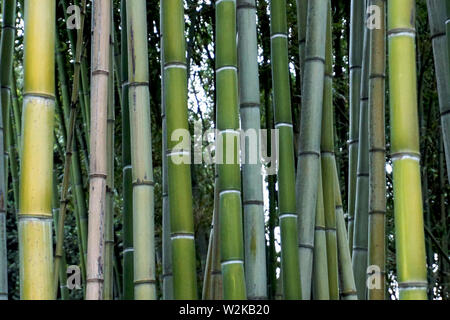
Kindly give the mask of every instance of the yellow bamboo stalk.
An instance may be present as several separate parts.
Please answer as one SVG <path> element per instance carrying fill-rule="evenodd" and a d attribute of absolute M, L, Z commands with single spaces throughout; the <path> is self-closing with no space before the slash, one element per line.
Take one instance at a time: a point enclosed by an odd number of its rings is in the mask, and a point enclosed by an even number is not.
<path fill-rule="evenodd" d="M 22 158 L 20 183 L 19 218 L 20 281 L 21 300 L 48 300 L 53 299 L 53 256 L 52 233 L 52 205 L 53 133 L 55 102 L 54 54 L 55 42 L 55 0 L 26 0 L 25 5 L 24 99 L 23 104 Z"/>

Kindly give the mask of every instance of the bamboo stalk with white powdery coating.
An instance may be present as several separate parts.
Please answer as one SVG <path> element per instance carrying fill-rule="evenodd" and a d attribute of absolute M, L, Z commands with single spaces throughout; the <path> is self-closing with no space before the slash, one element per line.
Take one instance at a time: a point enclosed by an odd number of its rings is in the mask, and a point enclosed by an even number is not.
<path fill-rule="evenodd" d="M 394 205 L 395 217 L 397 276 L 400 296 L 400 300 L 427 300 L 427 277 L 424 232 L 422 195 L 421 187 L 419 135 L 417 107 L 416 63 L 415 40 L 416 36 L 415 25 L 415 0 L 399 0 L 397 1 L 388 1 L 388 31 L 389 53 L 390 113 L 391 125 L 391 147 L 393 166 Z"/>
<path fill-rule="evenodd" d="M 146 1 L 142 0 L 127 1 L 128 61 L 128 65 L 131 141 L 132 176 L 133 186 L 133 232 L 134 254 L 134 294 L 136 300 L 156 300 L 155 240 L 154 229 L 154 189 L 152 155 L 152 144 L 151 127 L 148 56 L 146 6 Z"/>
<path fill-rule="evenodd" d="M 314 231 L 320 161 L 320 150 L 323 94 L 325 65 L 326 32 L 328 0 L 309 0 L 308 5 L 308 19 L 307 23 L 305 67 L 303 82 L 303 98 L 301 116 L 299 150 L 296 183 L 297 194 L 298 232 L 299 236 L 298 241 L 301 276 L 302 297 L 306 300 L 310 300 L 312 274 L 314 239 Z"/>
<path fill-rule="evenodd" d="M 241 179 L 239 155 L 239 142 L 240 136 L 239 127 L 237 58 L 236 37 L 236 4 L 234 0 L 219 0 L 215 2 L 216 22 L 216 61 L 217 107 L 218 153 L 216 157 L 218 165 L 218 170 L 220 241 L 221 266 L 223 282 L 223 296 L 224 300 L 246 299 L 246 291 L 244 269 L 244 256 L 241 193 Z"/>
<path fill-rule="evenodd" d="M 385 265 L 386 261 L 385 244 L 386 189 L 386 162 L 385 155 L 386 151 L 385 132 L 385 91 L 386 31 L 385 0 L 371 0 L 371 6 L 377 6 L 380 10 L 380 28 L 373 29 L 370 37 L 371 49 L 369 84 L 369 199 L 369 216 L 368 227 L 369 231 L 368 248 L 368 266 L 376 266 L 377 268 L 369 271 L 367 276 L 372 278 L 376 277 L 375 282 L 368 289 L 368 300 L 385 300 Z"/>
<path fill-rule="evenodd" d="M 253 300 L 267 300 L 267 284 L 265 236 L 265 225 L 262 177 L 260 157 L 260 139 L 259 132 L 261 128 L 260 117 L 260 96 L 257 51 L 256 10 L 255 0 L 237 0 L 238 47 L 239 65 L 239 84 L 240 110 L 242 130 L 248 133 L 249 137 L 241 146 L 244 162 L 242 166 L 244 221 L 244 235 L 246 284 L 248 299 Z"/>
<path fill-rule="evenodd" d="M 94 0 L 93 5 L 93 17 L 91 77 L 91 104 L 90 161 L 89 213 L 88 234 L 87 279 L 86 300 L 102 300 L 104 275 L 103 269 L 104 259 L 104 236 L 106 201 L 107 157 L 107 116 L 109 65 L 109 50 L 111 18 L 111 1 Z"/>
<path fill-rule="evenodd" d="M 190 140 L 185 138 L 184 132 L 189 133 L 187 101 L 187 80 L 186 49 L 184 33 L 184 8 L 182 0 L 162 1 L 162 16 L 164 35 L 164 71 L 164 105 L 166 118 L 167 134 L 166 138 L 167 150 L 164 150 L 167 157 L 171 244 L 173 281 L 173 298 L 179 300 L 192 300 L 197 299 L 197 284 L 194 227 L 190 161 L 191 163 Z"/>
<path fill-rule="evenodd" d="M 25 26 L 24 85 L 22 150 L 21 165 L 19 211 L 18 217 L 20 269 L 20 282 L 21 300 L 45 300 L 54 299 L 53 288 L 53 255 L 52 232 L 53 133 L 55 102 L 55 63 L 54 59 L 55 37 L 55 2 L 51 0 L 26 0 L 25 5 Z"/>

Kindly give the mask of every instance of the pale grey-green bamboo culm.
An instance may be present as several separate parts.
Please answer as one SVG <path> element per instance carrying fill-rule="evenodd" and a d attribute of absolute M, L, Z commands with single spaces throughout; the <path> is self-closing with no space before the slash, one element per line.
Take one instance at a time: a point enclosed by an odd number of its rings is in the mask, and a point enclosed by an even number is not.
<path fill-rule="evenodd" d="M 152 155 L 149 79 L 146 6 L 146 0 L 127 1 L 128 60 L 129 92 L 130 111 L 131 145 L 133 196 L 133 233 L 134 255 L 134 294 L 136 300 L 156 300 L 156 294 L 154 223 L 154 189 Z"/>
<path fill-rule="evenodd" d="M 0 103 L 2 115 L 0 113 L 0 196 L 3 200 L 0 203 L 0 300 L 8 300 L 7 254 L 6 241 L 6 225 L 7 183 L 6 179 L 7 175 L 7 158 L 3 157 L 5 144 L 4 141 L 5 133 L 3 129 L 8 121 L 10 117 L 11 85 L 12 71 L 12 63 L 14 46 L 15 30 L 15 20 L 16 1 L 3 1 L 2 10 L 2 26 L 1 39 L 0 56 L 1 72 L 0 76 L 1 92 L 1 101 Z"/>
<path fill-rule="evenodd" d="M 450 24 L 446 9 L 446 2 L 448 3 L 448 0 L 427 0 L 427 4 L 434 58 L 434 62 L 436 74 L 439 103 L 441 116 L 441 123 L 447 169 L 447 173 L 450 174 L 450 85 L 450 60 L 448 56 L 450 53 L 448 50 L 449 47 L 447 43 L 448 41 L 446 34 L 446 23 L 447 25 L 447 29 Z M 447 4 L 449 8 L 450 4 Z"/>
<path fill-rule="evenodd" d="M 368 248 L 368 218 L 369 170 L 369 155 L 368 118 L 368 89 L 369 73 L 370 51 L 370 28 L 364 28 L 364 42 L 362 71 L 361 82 L 360 107 L 359 134 L 358 157 L 355 206 L 354 217 L 354 226 L 352 256 L 352 262 L 358 296 L 359 301 L 366 299 L 367 258 Z"/>
<path fill-rule="evenodd" d="M 320 150 L 323 92 L 324 85 L 326 33 L 328 0 L 309 0 L 308 5 L 308 11 L 306 41 L 305 68 L 303 83 L 303 98 L 301 114 L 300 133 L 298 163 L 297 168 L 299 168 L 296 179 L 298 224 L 298 241 L 301 276 L 302 298 L 308 300 L 311 296 L 311 288 L 313 257 L 315 217 L 320 163 Z"/>
<path fill-rule="evenodd" d="M 365 0 L 351 0 L 351 6 L 350 29 L 350 52 L 349 57 L 350 79 L 349 106 L 350 110 L 349 139 L 348 143 L 349 149 L 348 191 L 348 238 L 350 251 L 353 247 L 354 214 L 356 191 L 359 134 L 360 89 L 361 80 L 364 27 Z"/>
<path fill-rule="evenodd" d="M 265 235 L 265 224 L 262 177 L 261 169 L 259 131 L 261 127 L 260 118 L 260 98 L 258 64 L 256 18 L 256 0 L 237 0 L 238 57 L 239 63 L 239 87 L 241 126 L 244 131 L 250 130 L 257 142 L 250 145 L 246 143 L 241 145 L 244 158 L 244 162 L 242 166 L 243 192 L 244 226 L 245 270 L 247 294 L 248 299 L 267 299 L 267 287 Z"/>
<path fill-rule="evenodd" d="M 164 58 L 164 108 L 166 119 L 167 134 L 166 139 L 167 149 L 165 153 L 167 158 L 169 203 L 171 234 L 172 268 L 173 276 L 173 298 L 179 300 L 188 300 L 197 299 L 197 287 L 196 264 L 192 194 L 190 160 L 190 139 L 184 139 L 180 142 L 178 137 L 174 139 L 178 130 L 188 131 L 187 86 L 187 76 L 186 55 L 184 31 L 184 8 L 182 0 L 162 1 L 162 16 L 164 35 L 163 48 Z"/>
<path fill-rule="evenodd" d="M 244 269 L 244 253 L 241 196 L 241 178 L 239 158 L 238 141 L 240 137 L 239 128 L 238 89 L 236 33 L 236 4 L 234 0 L 219 0 L 215 2 L 216 24 L 216 101 L 217 119 L 216 124 L 218 132 L 218 147 L 219 153 L 216 157 L 218 162 L 218 172 L 220 236 L 220 248 L 223 284 L 223 296 L 224 300 L 246 299 L 246 289 Z"/>
<path fill-rule="evenodd" d="M 271 51 L 273 94 L 275 128 L 279 131 L 279 159 L 278 182 L 278 196 L 281 243 L 281 262 L 283 285 L 284 299 L 297 300 L 301 299 L 301 290 L 299 260 L 297 246 L 298 233 L 297 224 L 298 218 L 296 209 L 295 188 L 294 144 L 290 93 L 289 78 L 288 43 L 286 8 L 286 0 L 272 0 L 270 4 L 271 16 Z"/>

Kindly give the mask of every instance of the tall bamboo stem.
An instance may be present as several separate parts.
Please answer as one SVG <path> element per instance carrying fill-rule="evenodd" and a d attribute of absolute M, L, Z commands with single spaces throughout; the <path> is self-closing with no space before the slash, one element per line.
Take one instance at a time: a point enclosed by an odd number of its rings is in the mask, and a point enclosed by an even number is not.
<path fill-rule="evenodd" d="M 265 245 L 264 212 L 263 189 L 261 172 L 259 131 L 261 127 L 260 118 L 260 97 L 257 52 L 256 13 L 256 0 L 237 0 L 238 48 L 239 64 L 240 106 L 241 124 L 243 130 L 256 137 L 257 140 L 250 145 L 245 144 L 241 146 L 244 158 L 243 171 L 243 191 L 245 264 L 247 293 L 248 299 L 267 299 L 267 281 Z"/>
<path fill-rule="evenodd" d="M 394 180 L 394 202 L 396 238 L 397 274 L 401 300 L 416 299 L 427 299 L 427 280 L 424 233 L 422 195 L 421 191 L 419 137 L 417 106 L 415 35 L 415 1 L 411 0 L 388 1 L 389 67 L 391 130 L 391 146 Z"/>
<path fill-rule="evenodd" d="M 246 299 L 246 291 L 244 271 L 244 255 L 241 198 L 241 181 L 238 144 L 239 134 L 239 116 L 238 103 L 236 29 L 236 4 L 234 0 L 217 0 L 216 5 L 216 51 L 217 123 L 219 145 L 220 152 L 217 157 L 218 169 L 220 236 L 220 247 L 223 283 L 223 298 L 227 300 Z"/>
<path fill-rule="evenodd" d="M 349 140 L 348 142 L 349 148 L 348 199 L 348 237 L 350 251 L 353 247 L 353 239 L 354 219 L 356 192 L 357 169 L 358 157 L 359 131 L 361 78 L 363 54 L 364 32 L 365 0 L 351 0 L 350 31 L 350 52 L 349 56 L 350 80 L 349 107 L 350 111 Z"/>
<path fill-rule="evenodd" d="M 297 245 L 298 236 L 295 194 L 295 177 L 293 131 L 290 94 L 288 56 L 288 41 L 286 11 L 286 0 L 270 1 L 271 19 L 271 44 L 273 97 L 275 128 L 279 130 L 279 160 L 278 183 L 279 213 L 281 240 L 282 251 L 281 256 L 284 295 L 284 299 L 295 300 L 301 299 L 301 290 L 299 261 Z"/>
<path fill-rule="evenodd" d="M 149 79 L 147 34 L 146 1 L 142 0 L 137 0 L 132 2 L 128 0 L 126 9 L 127 15 L 128 49 L 128 65 L 131 141 L 131 149 L 133 192 L 133 229 L 134 257 L 134 292 L 136 300 L 156 300 L 155 256 L 154 237 L 154 189 L 152 155 Z"/>
<path fill-rule="evenodd" d="M 121 0 L 121 68 L 122 90 L 122 155 L 123 177 L 123 208 L 122 212 L 123 220 L 123 300 L 133 300 L 134 296 L 133 271 L 134 250 L 133 243 L 133 203 L 131 155 L 130 121 L 129 102 L 128 71 L 128 52 L 127 29 L 126 0 Z"/>
<path fill-rule="evenodd" d="M 54 97 L 55 81 L 54 74 L 55 2 L 51 0 L 25 0 L 25 37 L 23 123 L 20 187 L 19 222 L 19 233 L 21 298 L 26 300 L 43 299 L 53 299 L 53 281 L 52 208 L 53 132 L 55 95 Z"/>
<path fill-rule="evenodd" d="M 315 217 L 318 186 L 318 176 L 320 164 L 320 151 L 321 129 L 323 94 L 324 82 L 326 33 L 328 0 L 308 0 L 308 14 L 306 40 L 305 68 L 303 82 L 303 103 L 301 113 L 299 152 L 297 168 L 299 168 L 296 179 L 297 198 L 298 226 L 299 240 L 298 238 L 301 277 L 302 297 L 306 300 L 310 300 L 313 258 Z"/>
<path fill-rule="evenodd" d="M 192 206 L 192 194 L 190 160 L 190 139 L 184 139 L 180 142 L 176 136 L 179 129 L 189 133 L 187 106 L 187 79 L 186 56 L 184 29 L 184 6 L 182 0 L 176 1 L 162 1 L 162 13 L 164 36 L 164 104 L 167 123 L 167 150 L 164 150 L 167 157 L 169 202 L 171 229 L 172 262 L 173 278 L 173 292 L 174 298 L 180 300 L 197 299 L 197 287 L 194 226 Z"/>
<path fill-rule="evenodd" d="M 379 287 L 370 286 L 368 289 L 368 300 L 384 300 L 385 296 L 385 226 L 386 204 L 386 167 L 385 151 L 386 147 L 385 138 L 385 61 L 386 46 L 385 43 L 386 31 L 385 0 L 372 0 L 370 5 L 377 6 L 380 10 L 380 28 L 373 29 L 370 36 L 371 48 L 369 87 L 369 150 L 370 154 L 369 159 L 369 213 L 368 266 L 376 266 L 380 269 L 380 274 L 375 274 L 378 278 Z"/>
<path fill-rule="evenodd" d="M 8 139 L 12 139 L 11 135 L 12 131 L 8 134 L 4 129 L 11 125 L 9 119 L 11 119 L 10 114 L 11 92 L 12 65 L 15 33 L 15 20 L 16 0 L 10 1 L 3 1 L 2 10 L 2 27 L 0 49 L 0 58 L 1 70 L 0 77 L 1 93 L 0 107 L 1 105 L 0 126 L 0 212 L 0 300 L 6 300 L 8 296 L 7 256 L 6 239 L 6 209 L 8 201 L 7 192 L 8 186 L 7 175 L 8 158 L 3 156 L 7 148 L 11 154 L 11 143 L 5 142 Z M 16 161 L 14 158 L 11 162 Z"/>
<path fill-rule="evenodd" d="M 104 256 L 104 237 L 106 200 L 107 154 L 107 116 L 108 94 L 109 58 L 109 51 L 111 16 L 111 1 L 94 0 L 92 10 L 93 21 L 92 44 L 91 95 L 91 123 L 90 146 L 90 184 L 88 244 L 87 269 L 87 281 L 86 300 L 103 300 L 103 286 L 104 276 L 103 272 Z"/>

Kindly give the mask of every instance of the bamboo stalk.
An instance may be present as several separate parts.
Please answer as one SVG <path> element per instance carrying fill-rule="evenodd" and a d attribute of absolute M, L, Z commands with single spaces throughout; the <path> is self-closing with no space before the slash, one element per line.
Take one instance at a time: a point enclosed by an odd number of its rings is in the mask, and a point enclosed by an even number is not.
<path fill-rule="evenodd" d="M 0 118 L 0 184 L 0 300 L 8 300 L 8 294 L 7 258 L 6 237 L 6 216 L 8 181 L 7 182 L 8 172 L 8 157 L 2 157 L 6 150 L 11 154 L 11 144 L 6 141 L 12 139 L 11 135 L 12 131 L 8 132 L 8 126 L 11 126 L 10 121 L 11 88 L 12 66 L 15 32 L 15 20 L 16 0 L 11 1 L 4 1 L 2 7 L 2 27 L 0 49 L 0 57 L 1 71 L 0 75 L 1 95 L 0 105 L 2 114 Z M 11 162 L 15 162 L 15 158 Z"/>
<path fill-rule="evenodd" d="M 136 300 L 156 300 L 154 220 L 154 189 L 152 155 L 150 104 L 148 54 L 147 35 L 146 2 L 141 0 L 131 2 L 127 0 L 127 16 L 128 48 L 128 66 L 130 114 L 132 174 L 133 188 L 133 231 L 134 255 L 134 292 Z"/>
<path fill-rule="evenodd" d="M 334 153 L 334 137 L 333 102 L 333 80 L 332 76 L 333 72 L 332 29 L 331 2 L 328 2 L 326 38 L 325 66 L 324 79 L 323 99 L 322 122 L 321 126 L 322 130 L 320 147 L 321 149 L 321 171 L 323 190 L 323 200 L 326 236 L 327 266 L 328 276 L 329 298 L 332 300 L 339 300 L 337 243 L 336 228 L 335 194 L 334 181 L 334 166 L 335 162 Z"/>
<path fill-rule="evenodd" d="M 351 258 L 347 232 L 345 224 L 344 213 L 342 203 L 341 192 L 339 182 L 339 178 L 337 170 L 336 162 L 335 160 L 334 167 L 335 194 L 336 208 L 336 218 L 337 234 L 338 256 L 340 283 L 340 295 L 342 300 L 358 300 L 357 295 L 356 288 L 352 266 L 352 260 Z"/>
<path fill-rule="evenodd" d="M 359 134 L 357 174 L 356 183 L 356 193 L 354 217 L 354 230 L 353 234 L 352 263 L 356 285 L 359 300 L 365 300 L 367 296 L 366 293 L 366 287 L 368 254 L 368 241 L 369 181 L 369 152 L 368 119 L 368 89 L 371 45 L 370 40 L 371 29 L 365 27 L 362 71 L 361 80 Z"/>
<path fill-rule="evenodd" d="M 104 276 L 103 272 L 104 256 L 104 239 L 106 195 L 107 161 L 106 156 L 107 152 L 106 145 L 108 90 L 109 60 L 109 40 L 111 20 L 111 1 L 94 0 L 93 5 L 92 60 L 91 101 L 90 161 L 89 216 L 87 270 L 87 281 L 86 300 L 103 300 L 103 286 Z"/>
<path fill-rule="evenodd" d="M 271 1 L 271 48 L 273 97 L 275 128 L 279 130 L 279 138 L 280 144 L 278 180 L 279 214 L 282 252 L 281 257 L 283 280 L 284 298 L 291 300 L 301 300 L 301 290 L 299 260 L 297 245 L 298 234 L 297 227 L 297 222 L 298 218 L 296 210 L 295 193 L 295 176 L 293 134 L 289 79 L 287 22 L 286 15 L 286 2 L 283 0 L 279 1 Z"/>
<path fill-rule="evenodd" d="M 167 121 L 167 150 L 164 150 L 167 158 L 169 202 L 171 233 L 173 284 L 173 299 L 182 300 L 197 299 L 197 285 L 194 228 L 194 223 L 192 205 L 192 194 L 190 160 L 190 139 L 185 139 L 180 142 L 178 137 L 174 139 L 179 129 L 189 133 L 187 106 L 187 76 L 186 55 L 184 31 L 184 10 L 183 1 L 163 1 L 162 6 L 162 13 L 164 36 L 164 104 Z"/>
<path fill-rule="evenodd" d="M 385 0 L 372 0 L 370 5 L 377 6 L 380 10 L 380 28 L 373 29 L 370 36 L 371 48 L 369 87 L 369 150 L 370 154 L 369 159 L 369 213 L 368 266 L 376 266 L 380 269 L 380 274 L 376 274 L 379 278 L 380 287 L 368 287 L 368 300 L 385 300 L 385 226 L 386 204 L 386 167 L 385 151 L 386 147 L 385 136 L 385 58 L 386 49 L 385 40 L 386 35 L 385 16 Z M 373 273 L 367 275 L 373 277 Z"/>
<path fill-rule="evenodd" d="M 303 83 L 303 102 L 301 116 L 298 163 L 296 168 L 299 168 L 296 179 L 297 198 L 298 226 L 299 240 L 298 238 L 301 277 L 302 297 L 306 300 L 310 300 L 312 274 L 314 239 L 314 230 L 318 185 L 318 176 L 320 164 L 320 148 L 322 111 L 324 80 L 325 62 L 325 55 L 327 14 L 328 0 L 309 0 L 308 5 L 308 14 L 306 42 L 305 69 Z"/>
<path fill-rule="evenodd" d="M 107 169 L 106 192 L 105 228 L 105 232 L 104 283 L 104 300 L 113 300 L 114 277 L 114 125 L 115 121 L 114 76 L 114 45 L 112 35 L 114 31 L 114 22 L 112 18 L 111 25 L 111 32 L 109 48 L 109 69 L 110 71 L 108 79 L 108 95 L 107 118 L 107 145 L 106 149 L 107 155 Z M 113 17 L 113 10 L 111 13 L 111 17 Z"/>
<path fill-rule="evenodd" d="M 349 104 L 350 112 L 349 139 L 348 144 L 349 148 L 348 193 L 348 237 L 350 251 L 353 247 L 353 239 L 354 219 L 356 192 L 357 169 L 358 157 L 359 131 L 360 106 L 361 78 L 363 54 L 364 32 L 365 0 L 351 0 L 350 31 L 350 52 L 349 56 L 350 78 L 350 83 Z"/>
<path fill-rule="evenodd" d="M 304 74 L 305 55 L 306 53 L 305 48 L 306 40 L 307 22 L 308 4 L 308 0 L 296 0 L 297 8 L 297 14 L 298 34 L 299 50 L 300 72 L 300 76 L 303 80 Z"/>
<path fill-rule="evenodd" d="M 62 185 L 60 207 L 58 221 L 58 225 L 56 229 L 56 243 L 54 265 L 54 287 L 55 299 L 58 291 L 58 281 L 59 277 L 58 273 L 60 269 L 60 259 L 62 258 L 64 237 L 64 225 L 68 201 L 67 196 L 71 174 L 72 156 L 74 149 L 74 135 L 78 97 L 78 91 L 80 72 L 80 64 L 83 36 L 84 14 L 81 17 L 81 27 L 78 31 L 76 48 L 74 74 L 74 79 L 72 91 L 72 96 L 70 104 L 70 115 L 68 121 L 66 149 L 63 181 Z M 86 8 L 86 1 L 83 0 L 82 9 L 84 12 Z M 81 249 L 83 249 L 83 241 L 81 241 Z M 66 95 L 63 94 L 63 98 L 67 99 Z M 63 68 L 60 64 L 59 69 Z M 67 102 L 63 103 L 67 106 Z M 84 254 L 83 250 L 80 254 Z M 64 121 L 64 118 L 60 120 Z M 80 236 L 82 239 L 82 234 Z"/>
<path fill-rule="evenodd" d="M 330 300 L 330 294 L 328 278 L 327 246 L 326 245 L 326 229 L 324 207 L 322 177 L 322 170 L 319 170 L 319 184 L 317 205 L 315 225 L 314 248 L 313 275 L 313 286 L 312 293 L 314 300 Z"/>
<path fill-rule="evenodd" d="M 421 190 L 419 138 L 417 106 L 415 35 L 415 1 L 411 0 L 388 1 L 389 68 L 389 72 L 391 116 L 391 146 L 394 180 L 394 202 L 396 238 L 397 274 L 401 300 L 416 299 L 427 299 L 427 281 L 424 234 L 422 194 Z"/>
<path fill-rule="evenodd" d="M 221 265 L 220 240 L 220 222 L 219 199 L 220 201 L 218 182 L 218 171 L 216 166 L 215 188 L 214 195 L 213 229 L 212 254 L 211 284 L 212 288 L 211 293 L 209 300 L 223 300 L 223 281 Z"/>
<path fill-rule="evenodd" d="M 216 15 L 216 57 L 217 109 L 217 127 L 220 141 L 218 145 L 220 153 L 216 158 L 218 162 L 218 167 L 220 241 L 221 266 L 223 282 L 223 297 L 225 300 L 246 299 L 246 294 L 244 267 L 244 254 L 242 220 L 241 193 L 241 183 L 238 142 L 239 136 L 239 122 L 237 74 L 236 23 L 236 4 L 234 0 L 218 0 L 215 7 Z"/>
<path fill-rule="evenodd" d="M 53 265 L 52 226 L 52 196 L 53 140 L 54 110 L 55 98 L 54 93 L 55 83 L 54 74 L 55 2 L 50 0 L 25 0 L 25 40 L 23 121 L 22 148 L 20 186 L 19 232 L 21 299 L 27 300 L 42 299 L 53 299 L 52 281 Z"/>
<path fill-rule="evenodd" d="M 240 110 L 242 130 L 256 135 L 257 141 L 251 145 L 243 144 L 241 148 L 244 158 L 242 182 L 243 189 L 244 225 L 245 269 L 247 295 L 249 300 L 267 299 L 267 278 L 265 244 L 264 211 L 263 190 L 261 172 L 259 131 L 261 127 L 260 118 L 260 97 L 257 52 L 256 9 L 256 0 L 237 0 L 237 17 L 238 39 Z M 252 162 L 255 158 L 257 163 Z"/>
<path fill-rule="evenodd" d="M 122 154 L 123 176 L 123 208 L 122 212 L 123 222 L 123 300 L 133 300 L 134 296 L 133 269 L 134 262 L 133 229 L 133 202 L 132 179 L 131 154 L 130 122 L 129 99 L 128 74 L 128 52 L 127 29 L 126 0 L 121 0 L 121 68 L 122 90 Z"/>

